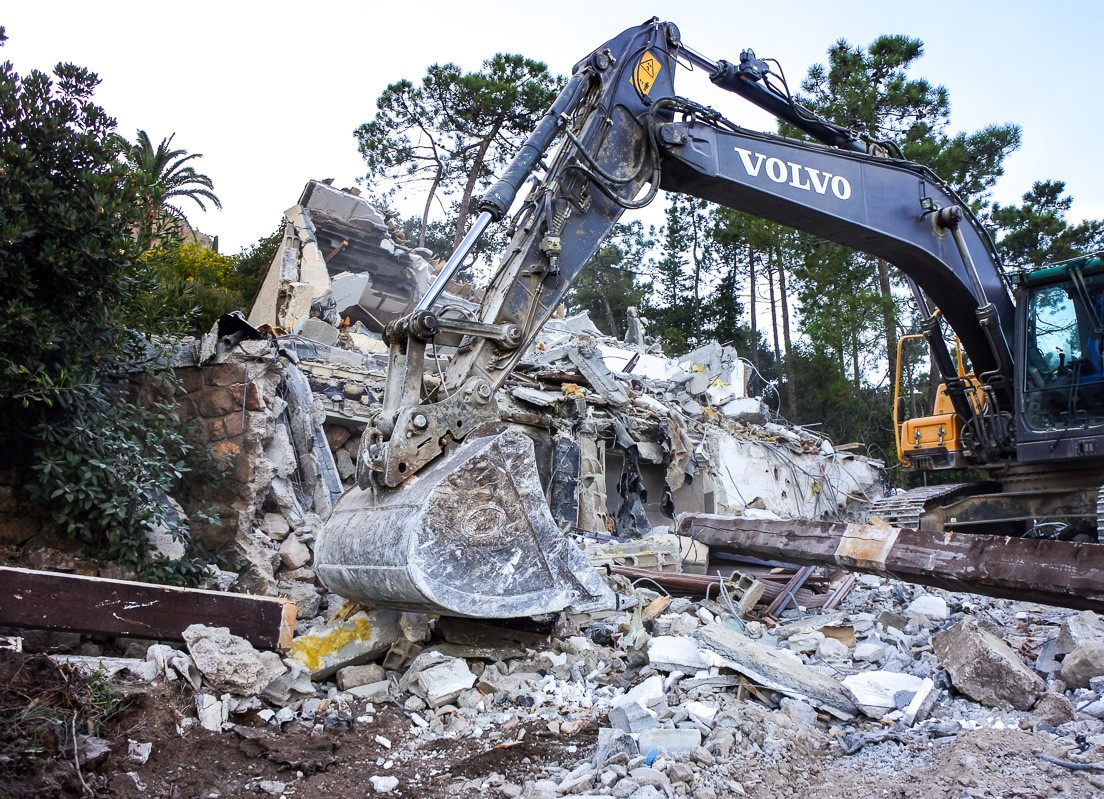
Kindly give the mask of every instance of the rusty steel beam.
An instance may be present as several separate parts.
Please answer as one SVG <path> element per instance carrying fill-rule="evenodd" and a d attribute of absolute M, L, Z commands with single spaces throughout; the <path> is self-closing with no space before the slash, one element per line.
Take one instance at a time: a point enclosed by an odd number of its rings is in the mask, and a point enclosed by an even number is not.
<path fill-rule="evenodd" d="M 0 625 L 152 639 L 181 641 L 183 630 L 193 623 L 225 628 L 259 647 L 286 651 L 291 645 L 296 615 L 296 605 L 284 599 L 40 571 L 11 567 L 0 567 Z"/>
<path fill-rule="evenodd" d="M 808 565 L 828 565 L 941 588 L 1104 613 L 1104 545 L 1050 540 L 936 532 L 892 527 L 884 523 L 851 524 L 805 520 L 760 520 L 708 514 L 683 514 L 676 531 L 718 550 Z"/>

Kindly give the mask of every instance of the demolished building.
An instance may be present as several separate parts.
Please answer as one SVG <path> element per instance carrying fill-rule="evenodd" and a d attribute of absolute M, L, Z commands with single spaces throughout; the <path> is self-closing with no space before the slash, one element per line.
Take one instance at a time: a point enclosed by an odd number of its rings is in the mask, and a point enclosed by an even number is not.
<path fill-rule="evenodd" d="M 759 398 L 748 396 L 746 366 L 731 347 L 710 343 L 681 358 L 669 358 L 652 345 L 624 343 L 604 335 L 583 315 L 549 322 L 498 397 L 503 416 L 535 441 L 541 484 L 560 530 L 602 538 L 636 538 L 671 523 L 677 513 L 697 512 L 828 519 L 854 519 L 886 489 L 882 463 L 859 454 L 836 451 L 828 440 L 779 419 Z M 360 434 L 379 406 L 388 367 L 382 334 L 387 324 L 411 310 L 442 265 L 427 250 L 411 247 L 384 215 L 356 193 L 311 180 L 297 203 L 285 213 L 285 234 L 248 317 L 249 327 L 278 334 L 274 338 L 208 348 L 211 360 L 227 363 L 259 363 L 258 349 L 267 347 L 276 372 L 292 376 L 275 382 L 282 397 L 302 374 L 310 386 L 313 414 L 329 447 L 299 478 L 300 488 L 336 472 L 343 489 L 354 485 Z M 255 496 L 256 530 L 275 534 L 271 546 L 288 549 L 286 528 L 300 530 L 305 517 L 282 482 L 289 476 L 283 427 L 277 424 L 273 438 L 259 445 L 269 463 L 259 473 L 274 475 L 267 497 Z M 442 313 L 471 314 L 479 292 L 463 283 L 441 299 Z M 337 489 L 331 480 L 324 490 L 308 490 L 310 520 L 324 516 Z M 306 430 L 290 436 L 297 456 L 308 449 Z M 434 349 L 435 369 L 456 350 L 447 344 Z M 286 524 L 272 520 L 272 510 L 284 515 Z M 251 446 L 244 457 L 258 456 L 258 445 Z M 308 545 L 316 531 L 306 531 Z"/>

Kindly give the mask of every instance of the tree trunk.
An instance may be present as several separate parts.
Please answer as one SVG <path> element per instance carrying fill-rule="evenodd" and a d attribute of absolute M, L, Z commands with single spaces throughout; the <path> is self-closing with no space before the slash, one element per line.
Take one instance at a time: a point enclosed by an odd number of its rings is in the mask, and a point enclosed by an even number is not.
<path fill-rule="evenodd" d="M 791 350 L 790 316 L 789 315 L 785 269 L 782 259 L 778 260 L 779 291 L 781 304 L 784 348 L 784 364 L 788 387 L 787 396 L 787 413 L 792 421 L 797 415 L 797 407 L 795 385 L 796 375 Z"/>
<path fill-rule="evenodd" d="M 771 310 L 771 317 L 774 351 L 775 358 L 776 362 L 781 360 L 781 351 L 778 332 L 778 316 L 775 289 L 775 271 L 774 256 L 773 251 L 768 253 L 767 267 L 768 273 L 769 298 Z"/>
<path fill-rule="evenodd" d="M 860 389 L 860 354 L 859 339 L 857 335 L 853 335 L 851 339 L 852 357 L 853 384 L 856 394 Z"/>
<path fill-rule="evenodd" d="M 692 200 L 690 206 L 692 236 L 691 255 L 693 270 L 693 325 L 695 333 L 694 345 L 700 345 L 702 338 L 701 312 L 702 308 L 701 293 L 701 258 L 699 254 L 699 220 Z"/>
<path fill-rule="evenodd" d="M 454 237 L 453 250 L 458 249 L 467 231 L 467 222 L 471 200 L 485 157 L 501 126 L 502 122 L 500 117 L 482 140 L 474 158 L 459 205 Z"/>
<path fill-rule="evenodd" d="M 758 339 L 756 298 L 757 292 L 755 262 L 756 254 L 749 242 L 748 248 L 749 268 L 750 319 L 751 343 L 752 349 L 751 360 L 756 369 L 761 368 L 758 359 Z"/>
<path fill-rule="evenodd" d="M 889 270 L 889 265 L 884 259 L 877 259 L 877 269 L 880 289 L 883 299 L 883 326 L 888 366 L 889 381 L 891 385 L 894 380 L 896 373 L 896 347 L 897 335 L 895 314 Z"/>
<path fill-rule="evenodd" d="M 423 211 L 421 222 L 418 242 L 418 246 L 424 248 L 426 239 L 426 234 L 431 207 L 432 203 L 435 198 L 435 194 L 440 185 L 443 174 L 443 165 L 438 162 L 438 168 L 434 179 L 429 191 Z"/>

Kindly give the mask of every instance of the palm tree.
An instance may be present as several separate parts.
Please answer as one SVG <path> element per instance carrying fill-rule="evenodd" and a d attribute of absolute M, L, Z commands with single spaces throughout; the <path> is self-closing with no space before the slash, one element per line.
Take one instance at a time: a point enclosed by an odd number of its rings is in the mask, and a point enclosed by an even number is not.
<path fill-rule="evenodd" d="M 210 177 L 197 171 L 188 162 L 201 157 L 198 153 L 189 154 L 186 150 L 170 148 L 175 134 L 163 139 L 155 149 L 146 131 L 138 129 L 136 143 L 126 142 L 124 146 L 125 158 L 135 179 L 139 202 L 145 207 L 149 226 L 145 232 L 150 234 L 165 221 L 183 221 L 184 213 L 168 202 L 177 198 L 190 198 L 206 211 L 205 199 L 219 209 L 223 208 L 220 201 L 213 191 L 213 184 Z"/>

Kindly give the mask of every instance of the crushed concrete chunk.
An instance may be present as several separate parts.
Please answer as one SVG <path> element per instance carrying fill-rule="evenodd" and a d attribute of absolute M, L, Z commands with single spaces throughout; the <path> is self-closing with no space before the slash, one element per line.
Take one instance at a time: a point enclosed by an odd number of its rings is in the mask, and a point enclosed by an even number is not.
<path fill-rule="evenodd" d="M 1029 710 L 1045 689 L 1045 684 L 1012 650 L 1004 641 L 980 627 L 973 618 L 967 617 L 957 624 L 933 637 L 932 644 L 942 666 L 947 670 L 956 689 L 974 700 L 993 707 L 1012 707 L 1019 710 Z"/>
<path fill-rule="evenodd" d="M 472 687 L 476 681 L 476 675 L 472 673 L 463 659 L 447 657 L 443 662 L 421 671 L 417 677 L 417 682 L 431 708 L 436 708 L 454 701 L 464 691 Z"/>
<path fill-rule="evenodd" d="M 652 675 L 620 696 L 615 697 L 611 702 L 612 707 L 620 707 L 630 703 L 636 703 L 644 707 L 649 707 L 653 705 L 665 696 L 664 681 L 660 675 Z"/>
<path fill-rule="evenodd" d="M 347 689 L 348 693 L 371 702 L 386 702 L 390 697 L 390 691 L 391 683 L 387 679 L 352 687 Z"/>
<path fill-rule="evenodd" d="M 923 616 L 932 621 L 944 621 L 949 618 L 950 612 L 946 601 L 941 597 L 925 593 L 912 600 L 907 609 L 906 614 L 910 616 Z"/>
<path fill-rule="evenodd" d="M 697 701 L 693 701 L 683 705 L 692 720 L 706 727 L 712 727 L 718 711 L 717 707 Z"/>
<path fill-rule="evenodd" d="M 368 779 L 376 793 L 389 793 L 399 786 L 399 781 L 396 777 L 390 776 L 384 776 L 374 775 Z"/>
<path fill-rule="evenodd" d="M 1091 679 L 1099 676 L 1104 675 L 1104 642 L 1091 640 L 1079 644 L 1062 660 L 1061 678 L 1070 689 L 1087 688 Z"/>
<path fill-rule="evenodd" d="M 343 621 L 331 622 L 324 627 L 298 637 L 293 642 L 288 656 L 303 664 L 310 672 L 314 680 L 324 679 L 336 673 L 339 668 L 366 663 L 384 655 L 401 636 L 398 611 L 374 610 L 369 612 L 362 611 Z"/>
<path fill-rule="evenodd" d="M 709 667 L 716 660 L 707 656 L 700 651 L 697 641 L 691 638 L 680 636 L 656 636 L 647 641 L 647 653 L 649 662 L 656 670 L 668 672 L 677 671 L 692 673 Z"/>
<path fill-rule="evenodd" d="M 281 544 L 280 549 L 280 559 L 285 569 L 297 569 L 306 565 L 311 559 L 310 549 L 301 541 L 297 535 L 292 534 L 287 536 Z"/>
<path fill-rule="evenodd" d="M 229 717 L 228 704 L 221 699 L 211 694 L 202 693 L 195 696 L 195 703 L 197 716 L 200 726 L 210 731 L 217 732 L 221 731 L 223 723 L 227 722 Z"/>
<path fill-rule="evenodd" d="M 931 712 L 938 698 L 939 693 L 933 681 L 929 678 L 925 678 L 906 707 L 903 712 L 902 721 L 905 725 L 910 727 L 925 720 Z"/>
<path fill-rule="evenodd" d="M 1071 616 L 1062 621 L 1057 638 L 1057 653 L 1063 655 L 1072 652 L 1078 645 L 1090 641 L 1104 641 L 1104 620 L 1094 612 L 1087 610 Z"/>
<path fill-rule="evenodd" d="M 374 663 L 361 666 L 349 666 L 338 670 L 336 674 L 338 687 L 341 690 L 347 690 L 359 686 L 380 681 L 385 678 L 384 669 L 379 665 Z"/>
<path fill-rule="evenodd" d="M 260 653 L 246 640 L 230 633 L 228 628 L 192 624 L 182 634 L 195 665 L 212 688 L 221 692 L 242 696 L 260 693 L 267 685 L 284 673 L 286 669 L 274 653 Z"/>
<path fill-rule="evenodd" d="M 638 745 L 641 752 L 649 752 L 656 748 L 668 754 L 684 754 L 701 745 L 702 735 L 698 729 L 653 729 L 641 733 L 638 737 Z"/>
<path fill-rule="evenodd" d="M 656 713 L 649 708 L 646 708 L 635 702 L 630 702 L 617 707 L 612 708 L 609 713 L 609 722 L 617 729 L 629 733 L 637 733 L 658 727 L 659 721 Z"/>
<path fill-rule="evenodd" d="M 704 648 L 713 651 L 724 659 L 724 665 L 751 678 L 765 687 L 795 698 L 803 699 L 839 718 L 850 718 L 857 709 L 838 681 L 814 670 L 778 650 L 766 647 L 720 624 L 711 624 L 697 631 L 695 636 Z"/>
<path fill-rule="evenodd" d="M 920 689 L 924 682 L 921 678 L 906 674 L 886 671 L 874 671 L 846 676 L 842 681 L 843 686 L 852 697 L 860 710 L 870 718 L 879 719 L 897 709 L 897 696 L 902 692 L 907 692 L 910 700 Z"/>

